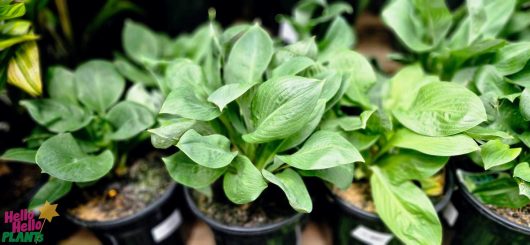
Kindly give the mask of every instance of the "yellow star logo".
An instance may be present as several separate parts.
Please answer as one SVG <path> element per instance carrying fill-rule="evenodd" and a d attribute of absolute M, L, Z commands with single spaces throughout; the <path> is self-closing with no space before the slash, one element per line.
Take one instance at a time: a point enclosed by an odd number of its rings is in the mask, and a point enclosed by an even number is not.
<path fill-rule="evenodd" d="M 47 200 L 43 206 L 39 208 L 40 212 L 39 219 L 45 219 L 49 221 L 50 222 L 52 221 L 53 217 L 59 216 L 59 215 L 56 211 L 57 205 L 59 204 L 50 204 Z"/>

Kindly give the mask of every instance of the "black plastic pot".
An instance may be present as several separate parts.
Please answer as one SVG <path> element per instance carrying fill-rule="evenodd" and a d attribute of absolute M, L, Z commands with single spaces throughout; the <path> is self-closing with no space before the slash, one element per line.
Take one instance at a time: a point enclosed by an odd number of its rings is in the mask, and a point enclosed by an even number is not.
<path fill-rule="evenodd" d="M 491 210 L 474 197 L 460 181 L 457 181 L 459 189 L 458 194 L 454 196 L 452 201 L 458 211 L 458 218 L 454 228 L 456 232 L 453 241 L 454 244 L 508 244 L 515 245 L 530 244 L 530 227 L 525 227 L 512 222 Z"/>
<path fill-rule="evenodd" d="M 402 244 L 385 225 L 378 215 L 363 210 L 332 194 L 334 204 L 336 211 L 332 221 L 333 233 L 333 244 L 339 245 L 352 244 Z M 454 187 L 454 177 L 451 171 L 446 171 L 446 176 L 445 193 L 441 199 L 435 204 L 435 209 L 440 217 L 440 215 L 451 199 Z M 441 219 L 445 226 L 444 219 Z"/>
<path fill-rule="evenodd" d="M 244 227 L 227 225 L 220 222 L 209 217 L 199 210 L 192 197 L 190 188 L 184 188 L 184 193 L 187 203 L 194 214 L 201 220 L 208 224 L 214 234 L 215 241 L 217 245 L 257 245 L 280 244 L 299 244 L 301 235 L 301 220 L 305 215 L 298 213 L 279 222 L 256 227 Z"/>
<path fill-rule="evenodd" d="M 100 239 L 103 244 L 124 245 L 141 245 L 158 244 L 162 245 L 171 244 L 183 244 L 179 229 L 182 222 L 181 212 L 177 206 L 177 202 L 175 195 L 179 188 L 176 184 L 172 183 L 166 192 L 158 199 L 136 214 L 115 220 L 101 222 L 95 221 L 84 221 L 70 214 L 66 213 L 66 217 L 72 222 L 78 225 L 89 229 Z"/>

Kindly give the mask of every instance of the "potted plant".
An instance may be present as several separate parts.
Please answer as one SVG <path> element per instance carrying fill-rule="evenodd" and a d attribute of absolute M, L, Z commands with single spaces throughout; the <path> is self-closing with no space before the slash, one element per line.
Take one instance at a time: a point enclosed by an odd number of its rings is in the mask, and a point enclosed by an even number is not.
<path fill-rule="evenodd" d="M 487 121 L 465 132 L 480 144 L 480 151 L 471 154 L 466 158 L 458 158 L 455 163 L 461 195 L 455 197 L 455 205 L 462 217 L 457 220 L 455 241 L 461 243 L 494 243 L 508 240 L 516 242 L 528 242 L 529 227 L 521 223 L 528 214 L 527 176 L 525 172 L 526 152 L 528 148 L 527 132 L 528 82 L 528 64 L 530 47 L 527 42 L 510 42 L 499 37 L 508 36 L 527 25 L 520 17 L 520 9 L 525 7 L 513 1 L 489 1 L 483 5 L 478 5 L 473 1 L 468 1 L 463 7 L 467 11 L 451 13 L 440 2 L 437 9 L 424 7 L 416 2 L 396 1 L 388 5 L 383 14 L 384 19 L 411 52 L 400 56 L 409 61 L 419 61 L 424 68 L 433 72 L 444 78 L 468 87 L 478 95 L 486 108 Z M 432 32 L 411 23 L 432 20 L 431 28 L 440 31 Z M 407 22 L 402 18 L 404 13 L 409 13 L 414 22 Z M 431 40 L 427 44 L 420 40 Z M 518 215 L 518 218 L 511 217 L 510 214 Z M 480 229 L 476 228 L 480 223 Z"/>
<path fill-rule="evenodd" d="M 78 225 L 90 228 L 104 242 L 140 242 L 144 244 L 178 243 L 178 228 L 180 224 L 180 214 L 172 197 L 176 187 L 165 172 L 163 164 L 158 154 L 148 146 L 146 129 L 154 125 L 157 101 L 158 96 L 153 96 L 141 85 L 127 86 L 125 78 L 118 72 L 113 63 L 102 60 L 92 60 L 82 64 L 73 71 L 60 67 L 49 68 L 46 90 L 48 97 L 20 101 L 38 125 L 27 139 L 27 149 L 12 149 L 4 155 L 35 163 L 50 177 L 35 195 L 29 205 L 30 210 L 46 202 L 53 202 L 70 193 L 69 197 L 61 203 L 68 219 Z"/>
<path fill-rule="evenodd" d="M 205 38 L 190 43 L 203 47 L 201 55 L 155 62 L 164 65 L 164 73 L 156 73 L 169 92 L 161 108 L 158 118 L 161 126 L 150 130 L 152 143 L 155 147 L 164 149 L 176 146 L 180 151 L 164 159 L 167 169 L 174 180 L 187 187 L 184 192 L 192 211 L 213 229 L 216 241 L 221 244 L 237 243 L 242 244 L 295 243 L 300 233 L 300 219 L 312 209 L 312 200 L 302 179 L 303 175 L 318 174 L 338 166 L 352 166 L 354 162 L 363 160 L 356 148 L 337 132 L 317 129 L 323 115 L 333 107 L 342 96 L 347 85 L 340 75 L 326 62 L 320 61 L 324 56 L 319 52 L 314 38 L 307 38 L 289 45 L 276 44 L 265 30 L 258 25 L 239 24 L 222 31 L 211 21 Z M 189 36 L 182 36 L 181 43 L 189 42 Z M 340 36 L 334 34 L 329 36 L 329 42 Z M 283 192 L 287 200 L 281 197 Z"/>

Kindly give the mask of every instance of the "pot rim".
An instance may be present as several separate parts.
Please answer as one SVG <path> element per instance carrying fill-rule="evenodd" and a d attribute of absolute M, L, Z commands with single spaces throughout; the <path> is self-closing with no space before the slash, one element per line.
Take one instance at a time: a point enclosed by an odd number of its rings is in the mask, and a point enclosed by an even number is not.
<path fill-rule="evenodd" d="M 191 188 L 187 187 L 184 187 L 184 195 L 187 203 L 193 213 L 200 219 L 207 223 L 212 229 L 225 233 L 233 235 L 249 236 L 256 235 L 262 235 L 276 231 L 280 229 L 285 226 L 290 225 L 300 220 L 305 214 L 301 213 L 296 213 L 292 216 L 282 220 L 278 222 L 257 226 L 253 227 L 248 227 L 229 225 L 220 222 L 214 219 L 209 217 L 199 209 L 191 196 L 190 192 Z"/>
<path fill-rule="evenodd" d="M 476 198 L 473 195 L 460 180 L 457 180 L 458 187 L 461 191 L 462 195 L 480 214 L 486 217 L 492 221 L 505 227 L 513 231 L 527 235 L 530 235 L 530 227 L 526 227 L 515 223 L 500 215 L 486 207 L 485 205 Z M 455 169 L 458 170 L 460 169 Z"/>
<path fill-rule="evenodd" d="M 163 195 L 156 199 L 144 208 L 137 212 L 131 215 L 112 220 L 104 221 L 86 221 L 76 217 L 68 212 L 65 212 L 65 217 L 69 220 L 77 225 L 84 227 L 104 230 L 117 228 L 122 227 L 128 224 L 133 223 L 143 218 L 148 215 L 154 210 L 158 208 L 164 204 L 174 193 L 176 191 L 177 185 L 175 182 L 171 181 L 169 185 Z"/>
<path fill-rule="evenodd" d="M 375 213 L 368 212 L 358 207 L 339 197 L 331 192 L 333 199 L 339 206 L 343 210 L 349 214 L 355 216 L 371 221 L 376 222 L 384 223 L 380 217 Z M 434 206 L 437 213 L 441 212 L 449 203 L 453 194 L 455 186 L 454 174 L 450 169 L 446 167 L 445 170 L 446 179 L 445 188 L 446 190 L 443 196 Z"/>

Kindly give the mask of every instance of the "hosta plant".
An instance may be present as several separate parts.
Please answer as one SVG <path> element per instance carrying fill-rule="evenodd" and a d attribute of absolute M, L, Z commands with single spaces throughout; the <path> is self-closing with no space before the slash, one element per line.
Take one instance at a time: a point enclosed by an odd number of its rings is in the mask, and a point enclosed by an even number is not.
<path fill-rule="evenodd" d="M 137 144 L 147 139 L 145 130 L 155 123 L 154 115 L 158 108 L 151 108 L 136 102 L 145 92 L 142 87 L 132 86 L 124 96 L 126 85 L 125 79 L 119 74 L 112 63 L 101 60 L 93 60 L 82 64 L 73 71 L 60 67 L 49 68 L 46 90 L 48 97 L 21 101 L 20 104 L 25 107 L 38 126 L 26 140 L 28 144 L 27 148 L 9 149 L 1 158 L 36 164 L 50 177 L 35 195 L 30 204 L 31 209 L 47 201 L 52 202 L 60 198 L 69 192 L 73 184 L 86 185 L 105 177 L 120 173 L 127 165 L 127 153 Z"/>
<path fill-rule="evenodd" d="M 285 194 L 291 206 L 299 212 L 311 212 L 312 201 L 302 179 L 306 175 L 318 175 L 336 167 L 347 167 L 363 160 L 356 148 L 337 132 L 318 128 L 323 115 L 333 107 L 346 91 L 349 81 L 338 68 L 356 73 L 358 68 L 351 63 L 360 55 L 350 51 L 344 54 L 345 59 L 335 62 L 320 53 L 314 38 L 308 38 L 289 45 L 275 44 L 269 34 L 258 25 L 241 24 L 230 27 L 222 32 L 212 21 L 209 26 L 204 28 L 205 38 L 195 39 L 193 45 L 202 48 L 199 56 L 161 61 L 157 63 L 165 63 L 164 73 L 160 80 L 169 92 L 161 108 L 158 119 L 161 126 L 150 130 L 153 146 L 160 148 L 177 147 L 180 151 L 164 159 L 167 169 L 174 180 L 188 187 L 203 191 L 218 181 L 222 181 L 223 192 L 232 203 L 243 204 L 256 200 L 269 184 L 277 185 Z M 178 46 L 190 41 L 189 36 L 176 38 Z"/>
<path fill-rule="evenodd" d="M 523 41 L 513 41 L 502 39 L 529 26 L 527 21 L 524 17 L 525 1 L 467 1 L 460 14 L 456 13 L 452 15 L 441 1 L 432 9 L 420 1 L 412 1 L 398 0 L 388 5 L 383 14 L 383 18 L 410 51 L 406 59 L 418 60 L 424 68 L 454 82 L 467 87 L 479 96 L 486 110 L 488 120 L 465 132 L 480 144 L 480 151 L 470 154 L 469 158 L 484 170 L 481 174 L 459 171 L 459 177 L 472 193 L 483 202 L 501 207 L 518 208 L 530 204 L 528 160 L 528 151 L 530 144 L 528 121 L 530 117 L 530 93 L 528 80 L 530 76 L 530 43 Z M 409 23 L 398 18 L 405 12 L 412 13 Z M 413 24 L 426 22 L 431 21 L 429 27 L 437 32 Z M 417 44 L 425 40 L 432 40 L 424 45 Z"/>

